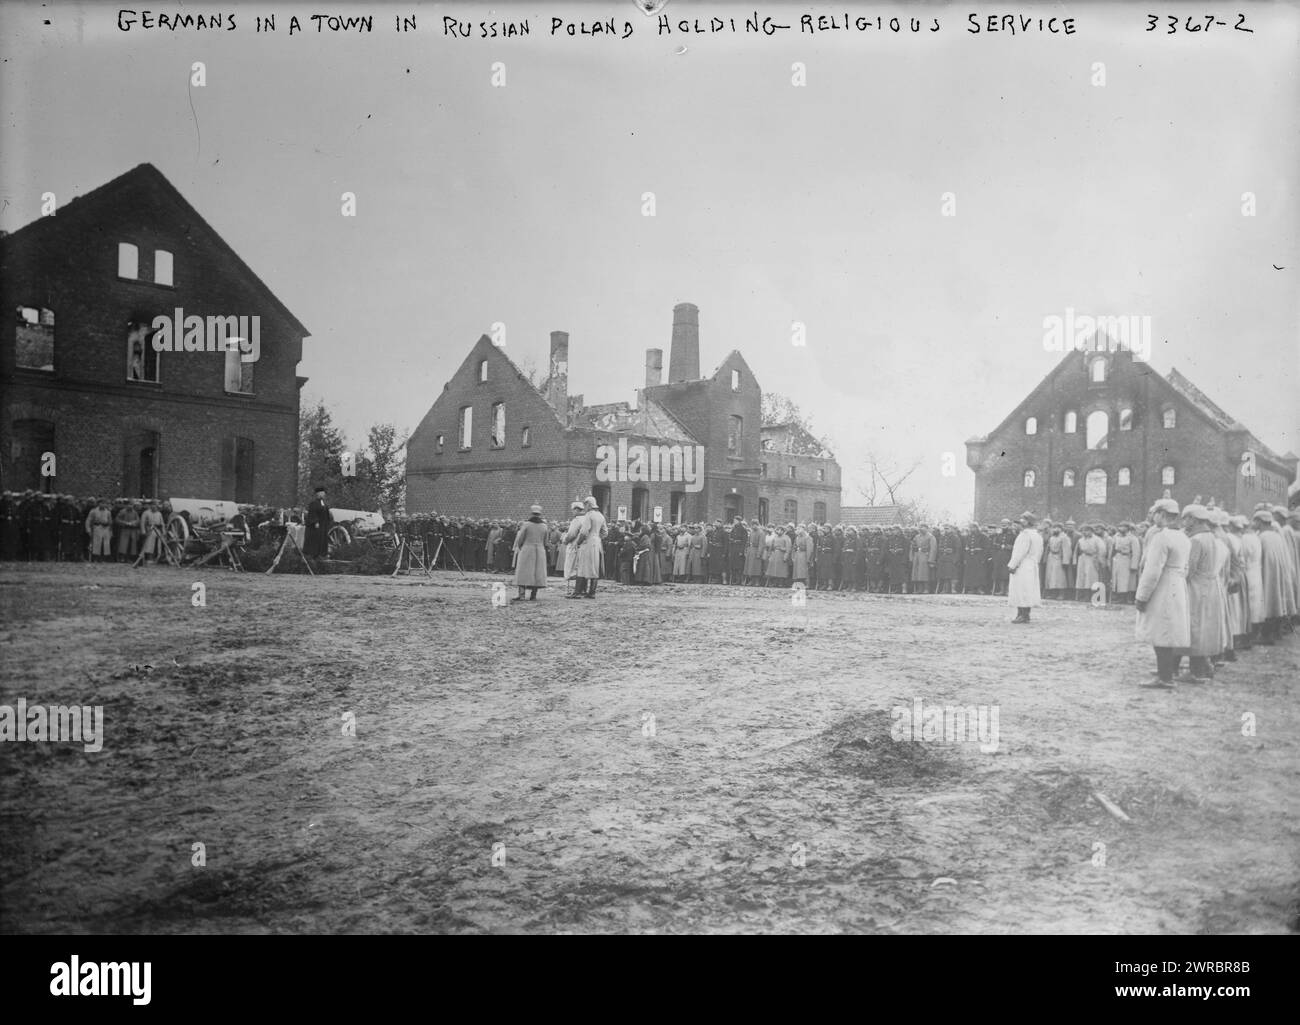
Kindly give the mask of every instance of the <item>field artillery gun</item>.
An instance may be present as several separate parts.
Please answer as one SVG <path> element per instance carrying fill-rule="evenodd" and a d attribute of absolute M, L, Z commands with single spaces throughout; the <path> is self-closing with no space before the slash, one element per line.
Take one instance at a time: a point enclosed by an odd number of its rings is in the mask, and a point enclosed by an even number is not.
<path fill-rule="evenodd" d="M 193 565 L 202 565 L 226 553 L 232 565 L 238 565 L 238 551 L 256 538 L 264 537 L 272 544 L 282 543 L 286 534 L 291 534 L 296 545 L 301 549 L 304 538 L 303 510 L 254 506 L 223 500 L 173 498 L 164 504 L 165 522 L 164 537 L 166 546 L 178 564 L 193 558 Z M 395 547 L 394 535 L 380 512 L 332 508 L 327 558 L 332 558 L 339 549 L 356 541 L 365 541 L 382 548 Z"/>

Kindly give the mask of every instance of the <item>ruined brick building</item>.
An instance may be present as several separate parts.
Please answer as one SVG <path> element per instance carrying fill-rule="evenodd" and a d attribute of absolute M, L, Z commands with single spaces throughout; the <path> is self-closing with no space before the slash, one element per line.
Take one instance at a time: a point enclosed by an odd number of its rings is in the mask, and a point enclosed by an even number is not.
<path fill-rule="evenodd" d="M 1228 510 L 1249 512 L 1258 501 L 1284 505 L 1299 461 L 1293 453 L 1279 456 L 1175 369 L 1165 376 L 1105 338 L 1081 351 L 1070 352 L 989 435 L 967 441 L 967 465 L 975 474 L 975 518 L 982 523 L 1015 516 L 1027 510 L 1054 518 L 1109 522 L 1142 520 L 1153 501 L 1167 491 L 1181 504 L 1213 498 Z"/>
<path fill-rule="evenodd" d="M 663 522 L 697 522 L 741 516 L 782 517 L 786 509 L 797 509 L 799 519 L 811 519 L 818 512 L 833 520 L 839 512 L 839 468 L 832 456 L 777 451 L 783 433 L 766 434 L 761 423 L 761 388 L 740 352 L 732 350 L 708 378 L 700 375 L 699 313 L 692 303 L 674 306 L 667 382 L 663 381 L 663 350 L 646 349 L 643 381 L 635 401 L 585 405 L 583 395 L 568 395 L 569 335 L 559 330 L 551 334 L 548 378 L 536 388 L 486 335 L 477 341 L 407 442 L 407 510 L 479 517 L 526 516 L 530 504 L 541 504 L 549 518 L 564 518 L 574 497 L 595 496 L 607 517 L 652 520 L 657 512 Z M 601 453 L 637 451 L 656 454 L 647 467 L 625 459 L 613 477 L 602 469 Z M 687 449 L 701 454 L 689 467 L 699 475 L 690 482 L 669 470 Z"/>
<path fill-rule="evenodd" d="M 0 354 L 0 475 L 7 490 L 33 489 L 88 496 L 192 497 L 288 506 L 296 500 L 300 377 L 296 373 L 308 331 L 156 168 L 146 162 L 0 240 L 0 292 L 12 326 Z M 195 326 L 188 350 L 157 352 L 153 344 L 155 317 L 178 318 Z M 213 331 L 239 337 L 239 331 L 256 332 L 257 360 L 245 360 L 237 347 L 212 349 Z"/>

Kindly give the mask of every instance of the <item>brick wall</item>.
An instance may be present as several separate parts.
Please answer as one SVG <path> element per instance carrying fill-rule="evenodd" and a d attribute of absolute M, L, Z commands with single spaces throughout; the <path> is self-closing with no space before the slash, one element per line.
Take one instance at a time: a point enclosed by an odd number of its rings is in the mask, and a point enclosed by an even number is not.
<path fill-rule="evenodd" d="M 156 171 L 143 166 L 0 243 L 0 306 L 6 319 L 0 361 L 3 414 L 0 418 L 0 459 L 10 480 L 16 471 L 10 460 L 14 420 L 47 419 L 56 423 L 57 490 L 86 495 L 128 490 L 139 453 L 127 453 L 142 431 L 158 432 L 159 497 L 234 498 L 232 480 L 223 488 L 222 439 L 239 436 L 254 440 L 254 502 L 286 506 L 295 502 L 299 387 L 296 374 L 304 336 L 285 310 L 263 292 L 206 226 L 199 222 Z M 187 316 L 260 316 L 260 360 L 254 365 L 252 395 L 230 395 L 225 392 L 225 355 L 219 352 L 161 353 L 157 383 L 127 380 L 127 323 L 171 314 L 179 306 Z M 17 306 L 46 307 L 54 312 L 54 373 L 16 368 Z M 118 242 L 130 242 L 138 248 L 138 281 L 118 278 Z M 156 250 L 173 253 L 173 286 L 153 283 Z"/>
<path fill-rule="evenodd" d="M 760 479 L 759 495 L 768 501 L 769 514 L 774 521 L 787 522 L 789 518 L 784 511 L 786 501 L 792 499 L 797 502 L 797 523 L 814 521 L 816 503 L 821 502 L 826 504 L 826 515 L 820 522 L 838 523 L 840 519 L 841 493 L 840 466 L 833 460 L 814 456 L 768 451 L 761 454 L 761 462 L 766 465 L 766 475 Z M 824 472 L 825 481 L 817 481 L 818 470 Z M 789 470 L 792 466 L 795 472 L 794 480 L 789 477 Z"/>
<path fill-rule="evenodd" d="M 732 351 L 713 376 L 693 382 L 665 385 L 647 389 L 648 395 L 669 410 L 706 447 L 705 486 L 697 495 L 687 497 L 687 519 L 691 521 L 711 521 L 726 517 L 729 502 L 735 502 L 746 519 L 758 515 L 758 475 L 739 471 L 758 467 L 761 418 L 761 387 L 739 353 Z M 727 450 L 732 415 L 741 416 L 743 423 L 739 451 L 733 455 Z M 731 389 L 732 370 L 739 373 L 738 390 Z"/>
<path fill-rule="evenodd" d="M 1198 495 L 1248 512 L 1254 490 L 1243 482 L 1238 466 L 1247 435 L 1220 428 L 1148 366 L 1122 351 L 1106 355 L 1108 371 L 1104 383 L 1091 382 L 1088 368 L 1093 354 L 1073 353 L 983 442 L 968 442 L 967 463 L 976 475 L 975 518 L 984 523 L 1028 510 L 1057 519 L 1117 521 L 1142 519 L 1151 503 L 1163 494 L 1162 467 L 1173 466 L 1176 475 L 1170 494 L 1183 505 Z M 1091 450 L 1086 447 L 1088 415 L 1100 409 L 1110 418 L 1106 449 Z M 1095 468 L 1107 474 L 1106 501 L 1102 504 L 1085 503 L 1087 473 Z M 1125 407 L 1133 409 L 1132 429 L 1120 430 L 1120 410 Z M 1177 423 L 1172 429 L 1163 428 L 1163 412 L 1172 407 Z M 1067 410 L 1077 413 L 1074 434 L 1064 431 Z M 1287 475 L 1287 467 L 1261 459 L 1276 475 Z M 1119 468 L 1129 468 L 1131 484 L 1118 485 Z M 1025 470 L 1035 470 L 1035 487 L 1023 487 Z M 1026 419 L 1037 418 L 1037 434 L 1025 434 Z M 1065 470 L 1074 470 L 1074 486 L 1063 485 Z"/>

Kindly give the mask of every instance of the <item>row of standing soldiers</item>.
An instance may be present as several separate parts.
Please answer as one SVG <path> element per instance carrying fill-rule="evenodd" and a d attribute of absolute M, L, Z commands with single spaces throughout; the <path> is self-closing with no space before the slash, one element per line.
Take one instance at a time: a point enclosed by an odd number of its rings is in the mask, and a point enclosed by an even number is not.
<path fill-rule="evenodd" d="M 164 516 L 155 500 L 142 500 L 81 498 L 68 494 L 6 491 L 0 494 L 0 559 L 24 561 L 83 561 L 99 558 L 133 559 L 143 549 L 149 557 L 156 558 L 161 552 L 152 530 L 164 525 Z"/>
<path fill-rule="evenodd" d="M 1017 531 L 1008 519 L 997 525 L 959 527 L 845 526 L 797 524 L 766 526 L 736 518 L 729 526 L 716 519 L 712 524 L 668 525 L 623 520 L 611 523 L 604 544 L 603 577 L 626 583 L 685 581 L 768 586 L 774 583 L 802 582 L 811 589 L 912 593 L 944 592 L 997 594 L 1006 592 L 1009 559 Z M 399 530 L 424 539 L 435 568 L 510 574 L 514 540 L 522 520 L 433 516 L 403 522 Z M 552 520 L 547 524 L 546 547 L 549 574 L 562 575 L 564 562 L 564 525 Z"/>

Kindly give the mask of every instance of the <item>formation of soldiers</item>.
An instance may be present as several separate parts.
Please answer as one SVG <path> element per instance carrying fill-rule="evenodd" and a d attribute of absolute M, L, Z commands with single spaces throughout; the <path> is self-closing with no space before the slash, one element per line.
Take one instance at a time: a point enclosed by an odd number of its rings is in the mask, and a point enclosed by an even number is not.
<path fill-rule="evenodd" d="M 1249 518 L 1195 502 L 1181 508 L 1167 496 L 1155 503 L 1149 514 L 1153 523 L 1145 535 L 1135 599 L 1137 639 L 1153 645 L 1157 664 L 1152 686 L 1173 689 L 1184 657 L 1190 659 L 1186 679 L 1205 683 L 1215 678 L 1217 668 L 1238 660 L 1238 652 L 1248 651 L 1256 644 L 1274 645 L 1300 625 L 1300 510 L 1260 504 Z"/>
<path fill-rule="evenodd" d="M 1008 562 L 1018 530 L 1007 518 L 996 524 L 889 526 L 807 524 L 766 525 L 738 518 L 727 524 L 722 521 L 675 525 L 622 520 L 609 523 L 603 546 L 602 578 L 632 584 L 683 582 L 767 587 L 800 583 L 812 590 L 882 593 L 939 593 L 1006 594 L 1008 583 Z M 504 574 L 511 572 L 514 542 L 521 520 L 434 516 L 399 521 L 399 531 L 425 540 L 437 568 Z M 1145 525 L 1087 525 L 1081 530 L 1070 520 L 1061 526 L 1070 551 L 1062 560 L 1069 580 L 1049 586 L 1053 597 L 1092 598 L 1092 578 L 1120 581 L 1129 600 L 1137 553 L 1129 548 Z M 547 565 L 551 575 L 564 575 L 567 523 L 550 519 L 546 524 Z M 1089 553 L 1095 541 L 1105 550 L 1085 556 L 1085 574 L 1079 580 L 1075 552 Z M 1045 537 L 1053 531 L 1050 520 L 1042 527 Z M 1063 542 L 1056 542 L 1052 550 L 1059 555 Z"/>
<path fill-rule="evenodd" d="M 29 491 L 0 493 L 0 559 L 36 562 L 133 561 L 143 552 L 146 562 L 156 561 L 162 553 L 154 529 L 162 529 L 165 522 L 164 507 L 152 499 L 79 498 L 71 494 L 45 493 Z"/>

